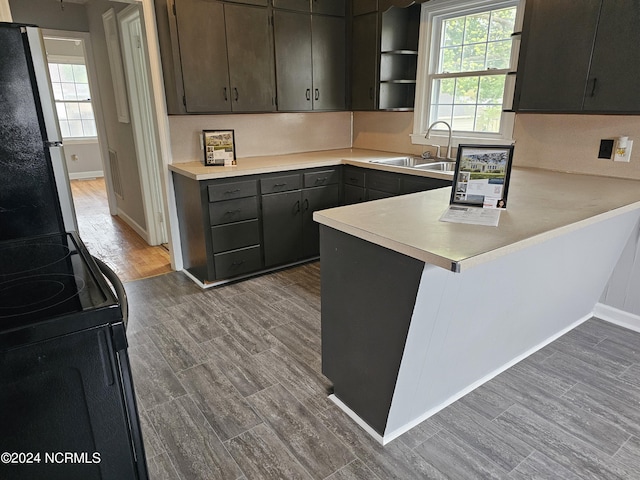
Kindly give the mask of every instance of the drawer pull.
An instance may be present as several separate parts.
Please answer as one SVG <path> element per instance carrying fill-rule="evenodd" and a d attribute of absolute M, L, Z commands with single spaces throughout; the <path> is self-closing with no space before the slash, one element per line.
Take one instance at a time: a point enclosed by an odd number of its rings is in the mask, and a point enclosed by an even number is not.
<path fill-rule="evenodd" d="M 239 213 L 243 210 L 237 209 L 235 210 L 230 210 L 225 212 L 225 215 L 234 215 Z"/>
<path fill-rule="evenodd" d="M 232 194 L 237 193 L 241 191 L 240 189 L 236 189 L 232 190 L 228 190 L 223 193 L 227 194 Z"/>
<path fill-rule="evenodd" d="M 316 178 L 315 182 L 316 184 L 320 183 L 324 183 L 323 184 L 327 181 L 327 177 L 323 177 L 321 178 Z"/>
<path fill-rule="evenodd" d="M 284 183 L 278 183 L 273 185 L 273 188 L 278 188 L 286 186 L 286 182 Z"/>
<path fill-rule="evenodd" d="M 357 182 L 358 180 L 358 178 L 354 177 L 350 177 L 349 180 L 353 182 Z"/>
<path fill-rule="evenodd" d="M 246 262 L 243 260 L 239 260 L 241 261 L 235 261 L 231 263 L 231 267 L 238 267 L 244 264 Z"/>
<path fill-rule="evenodd" d="M 309 209 L 309 201 L 308 199 L 304 199 L 304 211 L 308 211 Z"/>

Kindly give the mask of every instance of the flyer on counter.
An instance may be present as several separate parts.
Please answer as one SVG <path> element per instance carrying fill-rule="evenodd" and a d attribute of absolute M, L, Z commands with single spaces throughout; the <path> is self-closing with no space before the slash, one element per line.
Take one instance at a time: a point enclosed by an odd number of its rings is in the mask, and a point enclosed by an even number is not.
<path fill-rule="evenodd" d="M 501 210 L 496 208 L 487 208 L 457 205 L 450 205 L 440 218 L 440 221 L 455 223 L 459 223 L 489 226 L 498 226 Z"/>

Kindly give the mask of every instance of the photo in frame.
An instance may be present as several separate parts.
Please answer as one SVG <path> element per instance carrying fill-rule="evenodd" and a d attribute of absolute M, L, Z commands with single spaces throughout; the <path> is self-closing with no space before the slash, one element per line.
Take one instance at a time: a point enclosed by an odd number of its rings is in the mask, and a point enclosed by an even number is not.
<path fill-rule="evenodd" d="M 456 165 L 450 203 L 454 204 L 488 208 L 506 208 L 509 183 L 514 147 L 513 145 L 458 145 Z"/>
<path fill-rule="evenodd" d="M 203 130 L 203 139 L 204 161 L 204 166 L 229 165 L 236 165 L 235 145 L 234 130 Z"/>

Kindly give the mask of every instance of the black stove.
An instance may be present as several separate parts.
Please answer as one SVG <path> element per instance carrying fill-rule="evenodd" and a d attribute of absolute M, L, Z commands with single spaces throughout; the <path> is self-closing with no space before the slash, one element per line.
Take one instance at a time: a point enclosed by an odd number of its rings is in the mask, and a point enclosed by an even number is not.
<path fill-rule="evenodd" d="M 102 324 L 123 321 L 118 301 L 100 273 L 93 259 L 75 233 L 62 233 L 14 240 L 0 243 L 0 347 L 12 347 Z M 82 315 L 91 311 L 95 315 Z"/>

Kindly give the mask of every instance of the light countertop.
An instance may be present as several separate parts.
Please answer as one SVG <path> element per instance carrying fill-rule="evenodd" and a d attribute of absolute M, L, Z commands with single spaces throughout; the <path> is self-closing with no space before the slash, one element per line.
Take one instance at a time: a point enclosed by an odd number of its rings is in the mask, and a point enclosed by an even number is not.
<path fill-rule="evenodd" d="M 314 220 L 319 223 L 434 265 L 455 271 L 460 271 L 500 256 L 583 227 L 596 222 L 640 208 L 640 181 L 585 175 L 563 173 L 536 169 L 514 168 L 511 175 L 507 210 L 502 212 L 498 227 L 449 223 L 438 220 L 449 205 L 450 187 L 314 212 Z"/>
<path fill-rule="evenodd" d="M 453 178 L 452 172 L 427 171 L 409 168 L 371 163 L 371 161 L 406 156 L 411 156 L 399 153 L 395 153 L 361 149 L 340 149 L 282 155 L 241 158 L 237 160 L 237 166 L 204 166 L 202 161 L 172 164 L 168 168 L 174 172 L 195 180 L 209 180 L 246 175 L 270 173 L 282 171 L 331 166 L 346 164 L 380 170 L 448 180 Z"/>

